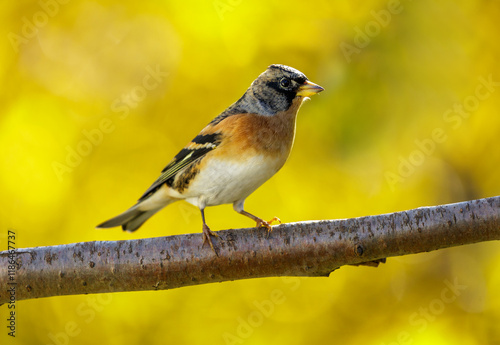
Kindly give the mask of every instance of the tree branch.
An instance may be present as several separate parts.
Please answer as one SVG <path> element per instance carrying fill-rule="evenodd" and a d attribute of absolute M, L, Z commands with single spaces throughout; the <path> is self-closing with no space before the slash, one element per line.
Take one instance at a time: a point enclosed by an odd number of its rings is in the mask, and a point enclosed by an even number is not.
<path fill-rule="evenodd" d="M 344 265 L 355 265 L 388 257 L 419 253 L 448 247 L 500 239 L 500 196 L 440 206 L 419 208 L 403 212 L 341 220 L 313 221 L 284 224 L 274 227 L 268 238 L 267 230 L 254 228 L 218 231 L 219 238 L 214 239 L 215 246 L 219 248 L 219 256 L 214 255 L 208 246 L 202 247 L 202 233 L 123 241 L 100 241 L 54 246 L 19 249 L 14 252 L 17 262 L 14 279 L 9 281 L 9 251 L 0 252 L 0 304 L 8 302 L 10 298 L 9 288 L 15 286 L 15 299 L 19 300 L 64 295 L 127 291 L 172 289 L 185 286 L 259 277 L 284 276 L 327 276 L 334 270 Z"/>

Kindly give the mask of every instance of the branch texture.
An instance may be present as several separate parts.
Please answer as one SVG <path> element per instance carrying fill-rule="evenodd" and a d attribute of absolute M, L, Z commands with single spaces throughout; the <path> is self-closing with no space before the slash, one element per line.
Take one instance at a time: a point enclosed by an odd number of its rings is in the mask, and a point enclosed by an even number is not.
<path fill-rule="evenodd" d="M 219 231 L 220 238 L 214 238 L 214 245 L 219 249 L 217 257 L 208 246 L 202 247 L 202 233 L 123 241 L 100 241 L 21 249 L 15 251 L 17 266 L 15 273 L 16 300 L 66 295 L 127 291 L 172 289 L 185 286 L 252 278 L 278 276 L 327 276 L 334 270 L 344 265 L 355 265 L 389 257 L 430 251 L 448 247 L 500 239 L 500 196 L 440 206 L 419 208 L 403 212 L 341 220 L 313 221 L 284 224 L 275 227 L 268 237 L 266 229 L 249 228 Z M 11 282 L 8 273 L 9 252 L 0 252 L 0 304 L 9 302 Z"/>

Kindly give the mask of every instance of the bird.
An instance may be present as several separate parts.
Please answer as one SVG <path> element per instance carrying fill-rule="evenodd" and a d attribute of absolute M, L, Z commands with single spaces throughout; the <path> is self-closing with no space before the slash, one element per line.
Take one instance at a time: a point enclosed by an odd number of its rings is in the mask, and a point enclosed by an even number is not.
<path fill-rule="evenodd" d="M 303 102 L 311 96 L 325 89 L 312 82 L 301 72 L 294 68 L 279 64 L 272 64 L 253 81 L 243 96 L 216 117 L 168 163 L 154 183 L 147 189 L 134 206 L 117 216 L 98 225 L 97 228 L 110 228 L 120 226 L 126 231 L 133 232 L 143 225 L 146 220 L 171 203 L 183 200 L 199 208 L 201 212 L 203 240 L 202 248 L 207 241 L 212 250 L 216 253 L 211 237 L 219 236 L 207 226 L 204 211 L 206 207 L 232 203 L 235 211 L 255 221 L 258 228 L 265 227 L 270 231 L 272 221 L 268 222 L 244 210 L 245 199 L 283 167 L 289 156 L 294 142 L 296 123 L 296 116 Z"/>

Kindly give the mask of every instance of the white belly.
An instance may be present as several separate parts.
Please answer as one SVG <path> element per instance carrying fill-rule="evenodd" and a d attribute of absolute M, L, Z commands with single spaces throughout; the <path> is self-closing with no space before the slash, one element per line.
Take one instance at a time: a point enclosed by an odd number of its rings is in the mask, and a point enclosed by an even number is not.
<path fill-rule="evenodd" d="M 230 203 L 246 198 L 248 196 L 278 171 L 284 163 L 277 160 L 271 165 L 268 158 L 264 166 L 263 156 L 255 156 L 243 162 L 229 162 L 225 160 L 211 159 L 204 168 L 192 182 L 187 193 L 183 195 L 186 201 L 198 207 L 202 206 L 199 201 L 204 202 L 206 206 L 212 206 Z"/>

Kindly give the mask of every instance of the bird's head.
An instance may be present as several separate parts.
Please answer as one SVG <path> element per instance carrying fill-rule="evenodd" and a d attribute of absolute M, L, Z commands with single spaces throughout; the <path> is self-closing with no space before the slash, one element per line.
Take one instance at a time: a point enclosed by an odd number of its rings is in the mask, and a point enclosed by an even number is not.
<path fill-rule="evenodd" d="M 273 64 L 268 67 L 252 84 L 247 92 L 251 94 L 252 98 L 258 101 L 258 106 L 262 108 L 260 113 L 264 115 L 273 115 L 279 112 L 288 110 L 294 101 L 301 101 L 305 98 L 311 96 L 324 90 L 320 85 L 310 82 L 303 73 L 295 69 L 285 65 Z"/>
<path fill-rule="evenodd" d="M 282 111 L 286 111 L 291 107 L 293 103 L 298 101 L 299 105 L 306 98 L 324 90 L 322 87 L 311 82 L 307 78 L 303 73 L 291 67 L 283 65 L 271 65 L 260 75 L 254 81 L 243 97 L 239 101 L 241 106 L 248 112 L 254 112 L 263 115 L 274 115 Z"/>

